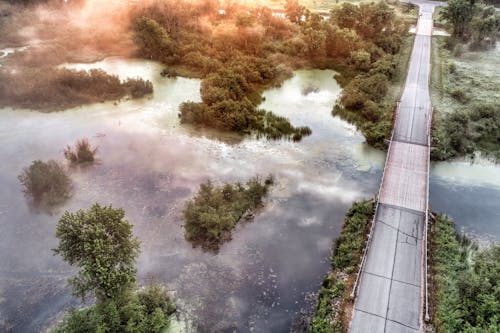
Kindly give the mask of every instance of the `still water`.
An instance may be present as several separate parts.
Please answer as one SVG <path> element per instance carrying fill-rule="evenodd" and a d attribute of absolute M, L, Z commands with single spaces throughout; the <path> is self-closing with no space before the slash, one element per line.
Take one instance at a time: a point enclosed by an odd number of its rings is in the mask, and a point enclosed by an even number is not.
<path fill-rule="evenodd" d="M 200 80 L 180 78 L 172 79 L 160 77 L 161 66 L 153 62 L 109 58 L 97 63 L 66 66 L 79 69 L 100 68 L 124 78 L 140 76 L 153 82 L 155 91 L 152 97 L 139 100 L 97 104 L 55 113 L 41 113 L 24 110 L 0 110 L 0 157 L 2 161 L 0 182 L 0 331 L 27 332 L 42 331 L 59 318 L 67 306 L 79 306 L 66 287 L 66 280 L 75 271 L 50 251 L 58 243 L 54 236 L 56 223 L 63 211 L 88 208 L 94 201 L 124 208 L 136 234 L 142 242 L 137 272 L 141 283 L 153 279 L 165 283 L 174 294 L 179 307 L 178 320 L 173 326 L 187 332 L 289 332 L 291 327 L 300 323 L 301 314 L 308 311 L 329 264 L 328 259 L 332 241 L 339 233 L 345 213 L 354 200 L 372 197 L 378 188 L 385 155 L 366 146 L 362 136 L 349 124 L 331 116 L 331 109 L 341 90 L 330 71 L 308 70 L 298 71 L 279 88 L 266 90 L 262 107 L 289 118 L 294 125 L 311 127 L 313 134 L 300 142 L 258 140 L 196 129 L 178 124 L 178 105 L 185 101 L 199 101 Z M 202 181 L 244 181 L 256 175 L 265 176 L 272 173 L 277 180 L 263 210 L 252 222 L 239 225 L 234 231 L 232 241 L 223 245 L 217 255 L 193 248 L 183 239 L 182 210 L 184 202 L 193 195 Z M 463 166 L 458 163 L 434 165 L 431 181 L 431 202 L 435 210 L 447 212 L 468 232 L 495 238 L 500 236 L 499 225 L 500 179 L 496 165 Z M 16 177 L 34 159 L 63 161 L 62 149 L 82 137 L 88 137 L 92 143 L 99 146 L 99 162 L 94 166 L 70 170 L 76 193 L 64 206 L 52 212 L 38 211 L 30 206 Z"/>

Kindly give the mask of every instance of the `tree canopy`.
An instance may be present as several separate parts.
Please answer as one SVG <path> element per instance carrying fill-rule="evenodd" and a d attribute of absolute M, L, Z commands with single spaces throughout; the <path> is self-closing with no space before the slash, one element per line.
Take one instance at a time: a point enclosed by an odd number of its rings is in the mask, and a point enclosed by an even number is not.
<path fill-rule="evenodd" d="M 102 206 L 96 203 L 88 211 L 80 210 L 75 213 L 65 212 L 59 221 L 56 231 L 56 235 L 60 240 L 59 246 L 53 251 L 62 256 L 65 261 L 80 268 L 78 275 L 70 280 L 74 292 L 77 296 L 84 297 L 90 292 L 100 300 L 112 299 L 118 296 L 135 283 L 135 261 L 139 251 L 139 241 L 133 237 L 131 224 L 124 219 L 125 213 L 123 209 L 115 209 L 111 206 Z"/>
<path fill-rule="evenodd" d="M 81 297 L 91 294 L 96 297 L 97 303 L 88 307 L 76 310 L 72 309 L 59 325 L 54 328 L 53 333 L 78 333 L 99 332 L 120 333 L 124 332 L 137 333 L 161 333 L 169 324 L 169 316 L 176 311 L 176 307 L 164 286 L 157 283 L 153 283 L 137 290 L 135 261 L 139 252 L 139 241 L 133 236 L 131 224 L 124 218 L 125 214 L 123 209 L 116 209 L 111 206 L 102 206 L 96 203 L 88 210 L 80 210 L 75 213 L 65 212 L 59 221 L 56 230 L 56 235 L 59 239 L 59 245 L 53 252 L 61 255 L 65 261 L 80 268 L 77 276 L 69 280 L 74 294 Z"/>

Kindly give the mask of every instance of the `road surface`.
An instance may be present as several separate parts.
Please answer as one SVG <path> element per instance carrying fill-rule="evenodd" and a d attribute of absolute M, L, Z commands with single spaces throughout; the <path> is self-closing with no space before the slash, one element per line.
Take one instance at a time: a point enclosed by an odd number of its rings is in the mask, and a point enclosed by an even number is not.
<path fill-rule="evenodd" d="M 437 3 L 419 1 L 420 12 L 413 49 L 404 90 L 397 111 L 396 118 L 381 185 L 373 228 L 370 238 L 367 254 L 362 266 L 352 320 L 350 326 L 350 332 L 355 333 L 403 332 L 414 333 L 421 331 L 425 281 L 423 248 L 425 218 L 428 206 L 428 183 L 430 123 L 432 112 L 428 87 L 430 68 L 430 47 L 432 31 L 432 14 Z"/>

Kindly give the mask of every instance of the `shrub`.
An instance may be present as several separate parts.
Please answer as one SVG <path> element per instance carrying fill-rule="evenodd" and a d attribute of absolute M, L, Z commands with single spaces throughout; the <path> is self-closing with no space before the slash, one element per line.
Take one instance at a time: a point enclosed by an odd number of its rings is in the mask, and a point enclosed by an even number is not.
<path fill-rule="evenodd" d="M 94 162 L 95 157 L 98 147 L 92 147 L 89 142 L 87 138 L 84 138 L 77 141 L 75 145 L 75 151 L 73 151 L 72 147 L 68 145 L 64 150 L 64 156 L 69 162 L 73 164 L 86 163 L 90 163 Z"/>
<path fill-rule="evenodd" d="M 455 89 L 451 91 L 450 94 L 453 98 L 462 103 L 467 103 L 470 101 L 470 97 L 461 89 Z"/>
<path fill-rule="evenodd" d="M 71 182 L 63 167 L 60 164 L 53 160 L 46 162 L 35 160 L 29 167 L 24 169 L 22 173 L 18 177 L 19 180 L 24 187 L 24 192 L 33 198 L 34 202 L 38 204 L 46 204 L 50 206 L 59 204 L 63 202 L 71 196 Z"/>
<path fill-rule="evenodd" d="M 262 199 L 267 195 L 269 188 L 274 182 L 271 175 L 263 182 L 258 178 L 254 178 L 248 181 L 245 186 L 239 183 L 233 184 L 227 183 L 220 186 L 215 186 L 209 181 L 201 184 L 198 192 L 193 199 L 187 202 L 184 209 L 185 233 L 185 238 L 195 246 L 200 245 L 203 249 L 208 250 L 217 251 L 222 243 L 231 239 L 231 231 L 243 217 L 250 217 L 262 204 Z"/>
<path fill-rule="evenodd" d="M 152 284 L 136 292 L 133 292 L 115 300 L 107 300 L 83 309 L 77 310 L 70 310 L 68 314 L 56 328 L 51 331 L 53 333 L 76 333 L 99 332 L 121 333 L 122 332 L 138 332 L 161 333 L 168 327 L 170 321 L 169 317 L 176 311 L 176 307 L 162 285 L 156 284 Z"/>

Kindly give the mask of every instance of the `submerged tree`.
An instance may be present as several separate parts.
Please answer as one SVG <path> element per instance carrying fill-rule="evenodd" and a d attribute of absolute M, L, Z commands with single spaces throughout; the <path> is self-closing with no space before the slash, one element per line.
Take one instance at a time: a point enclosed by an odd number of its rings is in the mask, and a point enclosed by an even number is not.
<path fill-rule="evenodd" d="M 35 160 L 29 167 L 25 168 L 18 178 L 21 183 L 24 187 L 25 194 L 32 197 L 35 204 L 45 204 L 51 206 L 59 204 L 63 202 L 71 196 L 71 181 L 63 167 L 57 162 L 53 160 L 46 162 Z"/>
<path fill-rule="evenodd" d="M 194 246 L 201 245 L 204 249 L 217 251 L 219 247 L 222 243 L 231 239 L 231 231 L 242 218 L 247 217 L 251 218 L 254 211 L 262 205 L 263 198 L 268 194 L 269 188 L 274 182 L 273 177 L 270 176 L 263 181 L 258 178 L 254 178 L 248 181 L 245 186 L 239 183 L 233 184 L 227 183 L 221 186 L 214 186 L 212 182 L 208 181 L 201 184 L 198 192 L 194 198 L 186 203 L 184 210 L 185 230 L 185 236 L 188 241 L 192 242 Z"/>
<path fill-rule="evenodd" d="M 80 268 L 78 275 L 69 280 L 74 294 L 83 298 L 90 293 L 98 299 L 96 304 L 80 310 L 70 310 L 69 315 L 54 329 L 55 333 L 109 332 L 113 333 L 130 332 L 146 332 L 161 333 L 169 325 L 169 316 L 177 310 L 164 286 L 153 283 L 137 291 L 136 286 L 136 259 L 139 253 L 139 241 L 132 235 L 132 225 L 124 218 L 124 209 L 116 209 L 110 206 L 101 206 L 95 203 L 88 211 L 80 210 L 75 213 L 66 212 L 61 218 L 57 226 L 56 235 L 60 241 L 54 252 L 61 255 L 65 261 Z"/>
<path fill-rule="evenodd" d="M 80 267 L 78 275 L 70 280 L 74 292 L 77 296 L 84 297 L 89 293 L 95 295 L 99 301 L 116 297 L 132 286 L 135 282 L 135 261 L 139 251 L 139 241 L 132 234 L 132 225 L 124 217 L 124 209 L 115 209 L 110 206 L 104 208 L 98 204 L 94 204 L 89 211 L 80 210 L 75 213 L 65 212 L 57 226 L 56 235 L 60 240 L 59 246 L 53 251 L 70 264 Z"/>

